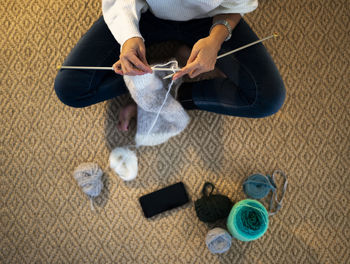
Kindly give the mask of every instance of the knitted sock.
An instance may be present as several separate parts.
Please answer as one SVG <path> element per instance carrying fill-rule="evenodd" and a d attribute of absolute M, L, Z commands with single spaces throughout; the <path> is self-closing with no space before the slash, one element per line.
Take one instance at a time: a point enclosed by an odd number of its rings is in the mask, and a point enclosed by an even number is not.
<path fill-rule="evenodd" d="M 137 131 L 135 139 L 136 146 L 154 146 L 165 142 L 170 138 L 179 134 L 185 129 L 190 120 L 188 115 L 179 102 L 175 99 L 176 97 L 177 88 L 181 85 L 182 80 L 162 79 L 170 73 L 166 71 L 155 71 L 151 74 L 146 74 L 138 76 L 131 76 L 123 75 L 124 81 L 129 90 L 132 97 L 138 106 L 137 113 Z M 176 59 L 164 64 L 156 64 L 157 68 L 179 68 Z M 176 93 L 173 97 L 172 93 Z"/>

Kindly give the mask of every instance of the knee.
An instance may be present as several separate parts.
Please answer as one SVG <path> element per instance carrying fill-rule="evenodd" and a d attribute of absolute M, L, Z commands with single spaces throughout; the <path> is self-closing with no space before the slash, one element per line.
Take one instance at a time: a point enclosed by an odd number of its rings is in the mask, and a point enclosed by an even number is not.
<path fill-rule="evenodd" d="M 284 103 L 286 95 L 286 92 L 285 87 L 282 80 L 274 84 L 272 84 L 269 88 L 262 92 L 261 100 L 258 101 L 261 101 L 257 104 L 260 109 L 258 112 L 259 112 L 259 117 L 265 117 L 270 116 L 276 113 L 280 110 Z"/>
<path fill-rule="evenodd" d="M 82 105 L 80 101 L 83 91 L 87 89 L 82 88 L 82 84 L 78 85 L 77 84 L 77 78 L 67 71 L 60 71 L 56 77 L 55 80 L 54 85 L 54 89 L 56 94 L 60 101 L 66 105 L 73 107 L 80 108 L 85 106 L 83 105 Z"/>

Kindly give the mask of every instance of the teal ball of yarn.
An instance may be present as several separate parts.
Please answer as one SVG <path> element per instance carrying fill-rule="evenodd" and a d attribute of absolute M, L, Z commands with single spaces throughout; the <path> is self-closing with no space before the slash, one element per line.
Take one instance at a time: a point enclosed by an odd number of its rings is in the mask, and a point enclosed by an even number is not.
<path fill-rule="evenodd" d="M 244 241 L 250 241 L 255 240 L 261 237 L 266 231 L 268 227 L 269 220 L 268 219 L 268 213 L 264 206 L 259 202 L 255 200 L 250 199 L 246 199 L 239 202 L 232 208 L 227 220 L 227 227 L 232 236 L 239 240 Z"/>

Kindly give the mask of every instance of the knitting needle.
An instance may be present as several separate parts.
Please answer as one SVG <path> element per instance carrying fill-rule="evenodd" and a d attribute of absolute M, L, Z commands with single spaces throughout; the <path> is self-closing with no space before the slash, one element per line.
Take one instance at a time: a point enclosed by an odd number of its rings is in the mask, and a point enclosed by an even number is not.
<path fill-rule="evenodd" d="M 228 52 L 218 56 L 217 59 L 219 59 L 223 57 L 236 52 L 246 48 L 254 45 L 269 39 L 278 37 L 278 35 L 279 34 L 275 33 L 274 34 L 264 38 L 260 40 L 255 41 L 249 44 L 243 46 L 234 50 Z"/>
<path fill-rule="evenodd" d="M 113 67 L 99 67 L 81 66 L 58 66 L 57 69 L 80 69 L 97 70 L 114 70 Z M 152 67 L 150 68 L 154 71 L 172 71 L 174 70 L 177 71 L 181 69 L 165 68 L 160 68 Z"/>
<path fill-rule="evenodd" d="M 79 69 L 96 70 L 113 70 L 113 68 L 111 67 L 97 67 L 81 66 L 57 66 L 57 70 L 62 69 Z"/>
<path fill-rule="evenodd" d="M 219 59 L 223 57 L 231 54 L 241 50 L 257 44 L 266 40 L 273 38 L 277 38 L 279 34 L 275 33 L 274 34 L 264 38 L 245 45 L 241 47 L 236 49 L 223 54 L 218 56 L 217 59 Z M 164 77 L 163 79 L 167 79 L 173 76 L 176 73 L 172 73 Z"/>

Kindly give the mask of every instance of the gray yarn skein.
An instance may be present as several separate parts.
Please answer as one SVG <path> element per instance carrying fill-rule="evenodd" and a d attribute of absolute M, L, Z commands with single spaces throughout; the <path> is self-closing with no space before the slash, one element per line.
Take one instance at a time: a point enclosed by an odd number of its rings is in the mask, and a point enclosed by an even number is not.
<path fill-rule="evenodd" d="M 103 174 L 103 172 L 99 166 L 97 164 L 93 163 L 83 163 L 78 166 L 74 172 L 74 177 L 77 181 L 79 186 L 83 189 L 84 193 L 85 193 L 91 197 L 95 197 L 99 195 L 103 187 L 103 184 L 101 178 Z"/>
<path fill-rule="evenodd" d="M 211 253 L 223 253 L 229 250 L 231 246 L 232 240 L 232 238 L 230 234 L 224 229 L 218 227 L 209 231 L 206 237 L 206 244 Z"/>

